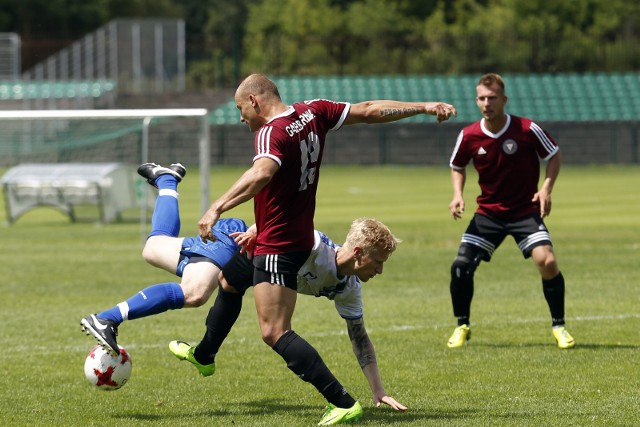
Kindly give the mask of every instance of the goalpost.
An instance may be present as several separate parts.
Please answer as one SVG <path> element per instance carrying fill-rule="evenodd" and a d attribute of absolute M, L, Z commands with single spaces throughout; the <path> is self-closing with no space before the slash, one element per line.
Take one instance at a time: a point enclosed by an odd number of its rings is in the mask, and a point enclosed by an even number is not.
<path fill-rule="evenodd" d="M 185 164 L 198 164 L 200 171 L 200 197 L 202 213 L 209 207 L 210 147 L 210 137 L 208 111 L 202 108 L 184 109 L 131 109 L 109 110 L 28 110 L 0 111 L 0 167 L 10 167 L 22 164 L 49 165 L 111 163 L 127 164 L 132 166 L 151 161 L 162 164 L 177 162 Z M 145 227 L 148 211 L 148 203 L 141 203 L 141 221 Z M 43 204 L 54 204 L 43 200 Z M 148 191 L 145 184 L 142 191 Z"/>

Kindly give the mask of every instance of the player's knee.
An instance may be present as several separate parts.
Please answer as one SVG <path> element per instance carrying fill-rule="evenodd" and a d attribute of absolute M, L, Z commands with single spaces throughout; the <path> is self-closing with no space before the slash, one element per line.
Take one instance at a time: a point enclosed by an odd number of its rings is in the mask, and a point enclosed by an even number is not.
<path fill-rule="evenodd" d="M 451 276 L 453 280 L 462 280 L 474 278 L 473 277 L 476 269 L 480 261 L 479 257 L 470 258 L 466 255 L 459 255 L 455 259 L 451 266 Z"/>
<path fill-rule="evenodd" d="M 537 267 L 541 274 L 542 278 L 552 278 L 558 275 L 560 271 L 558 265 L 554 257 L 549 257 L 537 263 Z"/>
<path fill-rule="evenodd" d="M 550 270 L 554 269 L 557 265 L 555 258 L 551 256 L 548 256 L 541 259 L 537 260 L 536 261 L 537 267 L 541 270 L 543 271 Z"/>
<path fill-rule="evenodd" d="M 283 334 L 283 332 L 281 329 L 272 327 L 269 325 L 261 325 L 261 330 L 262 338 L 263 342 L 273 348 Z"/>
<path fill-rule="evenodd" d="M 277 341 L 278 339 L 277 335 L 269 331 L 263 331 L 262 334 L 262 338 L 263 342 L 271 347 L 273 347 Z"/>
<path fill-rule="evenodd" d="M 551 246 L 541 246 L 533 249 L 532 253 L 532 257 L 538 269 L 544 277 L 554 277 L 559 272 L 559 268 L 553 251 Z"/>
<path fill-rule="evenodd" d="M 209 299 L 209 295 L 198 294 L 196 295 L 191 295 L 189 299 L 185 299 L 185 304 L 192 308 L 203 306 Z"/>
<path fill-rule="evenodd" d="M 218 274 L 218 279 L 219 285 L 223 291 L 228 293 L 235 294 L 239 294 L 242 293 L 238 291 L 235 287 L 228 283 L 228 282 L 224 276 L 222 271 Z M 243 291 L 242 294 L 244 294 Z"/>
<path fill-rule="evenodd" d="M 185 306 L 190 307 L 199 307 L 208 302 L 212 293 L 214 288 L 213 284 L 201 282 L 191 282 L 183 280 L 181 286 L 183 290 L 185 301 Z"/>
<path fill-rule="evenodd" d="M 153 247 L 153 244 L 149 242 L 149 240 L 148 239 L 143 249 L 142 254 L 143 259 L 148 263 L 152 265 L 153 265 L 157 264 L 156 253 Z"/>

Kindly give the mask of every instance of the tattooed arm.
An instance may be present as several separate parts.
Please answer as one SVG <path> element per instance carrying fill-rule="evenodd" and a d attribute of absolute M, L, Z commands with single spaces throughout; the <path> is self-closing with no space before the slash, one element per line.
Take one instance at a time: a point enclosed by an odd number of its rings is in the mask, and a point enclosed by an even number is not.
<path fill-rule="evenodd" d="M 442 102 L 405 102 L 389 100 L 374 100 L 352 104 L 344 124 L 347 125 L 359 123 L 365 123 L 370 124 L 391 122 L 418 115 L 419 114 L 427 114 L 437 116 L 438 123 L 444 121 L 457 114 L 455 107 L 453 105 Z"/>
<path fill-rule="evenodd" d="M 395 410 L 403 412 L 407 410 L 405 406 L 398 402 L 393 397 L 388 396 L 383 386 L 379 370 L 377 364 L 375 350 L 366 330 L 363 318 L 355 320 L 347 320 L 347 324 L 348 334 L 351 341 L 354 353 L 368 381 L 373 394 L 374 405 L 379 406 L 383 403 L 388 405 Z"/>

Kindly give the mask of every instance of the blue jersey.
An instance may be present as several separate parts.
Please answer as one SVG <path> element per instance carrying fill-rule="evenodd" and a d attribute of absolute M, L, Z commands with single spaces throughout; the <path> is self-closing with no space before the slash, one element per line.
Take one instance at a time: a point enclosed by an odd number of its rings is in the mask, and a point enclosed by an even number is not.
<path fill-rule="evenodd" d="M 205 257 L 221 269 L 228 261 L 234 253 L 239 247 L 234 240 L 229 235 L 235 232 L 243 232 L 247 230 L 245 222 L 240 219 L 234 218 L 220 219 L 214 226 L 211 233 L 216 237 L 216 241 L 212 242 L 211 241 L 203 242 L 200 237 L 190 237 L 184 238 L 182 245 L 181 256 L 176 272 L 177 276 L 181 277 L 185 267 L 193 257 Z"/>

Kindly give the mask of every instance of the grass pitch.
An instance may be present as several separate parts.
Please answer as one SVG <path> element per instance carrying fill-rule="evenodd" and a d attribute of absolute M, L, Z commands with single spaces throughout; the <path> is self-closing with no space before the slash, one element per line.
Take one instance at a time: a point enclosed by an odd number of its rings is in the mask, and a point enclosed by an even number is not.
<path fill-rule="evenodd" d="M 376 348 L 386 391 L 411 409 L 403 414 L 372 406 L 369 388 L 353 355 L 344 325 L 329 300 L 300 296 L 293 327 L 317 348 L 331 369 L 365 408 L 362 426 L 640 426 L 640 369 L 638 364 L 640 316 L 640 167 L 564 166 L 554 192 L 552 214 L 547 221 L 567 284 L 566 310 L 568 327 L 578 343 L 574 350 L 560 351 L 554 344 L 540 280 L 531 261 L 524 261 L 512 240 L 505 241 L 491 263 L 482 263 L 476 275 L 476 291 L 472 308 L 472 339 L 465 348 L 450 351 L 445 344 L 455 325 L 448 292 L 449 270 L 460 236 L 471 217 L 478 188 L 471 172 L 465 193 L 468 208 L 462 222 L 451 220 L 447 208 L 451 195 L 447 168 L 377 167 L 323 167 L 315 225 L 341 243 L 352 219 L 368 215 L 384 221 L 403 242 L 385 267 L 385 274 L 365 284 L 365 321 Z M 79 321 L 84 315 L 108 308 L 149 285 L 174 280 L 173 276 L 146 265 L 140 256 L 142 231 L 133 211 L 130 221 L 102 226 L 91 222 L 73 223 L 50 207 L 32 210 L 11 226 L 0 225 L 0 337 L 0 426 L 311 426 L 319 422 L 325 402 L 312 386 L 297 379 L 261 340 L 250 291 L 239 320 L 217 358 L 218 372 L 211 378 L 201 378 L 189 364 L 177 361 L 166 348 L 170 339 L 200 340 L 209 304 L 199 309 L 179 310 L 122 324 L 118 341 L 128 349 L 134 362 L 131 381 L 119 391 L 103 392 L 92 389 L 83 377 L 83 358 L 96 341 L 81 334 Z M 200 213 L 195 169 L 181 185 L 182 235 L 195 235 Z M 212 171 L 212 198 L 224 191 L 244 170 L 220 167 Z M 229 213 L 251 222 L 250 203 Z M 0 223 L 6 224 L 4 205 L 0 204 Z"/>

